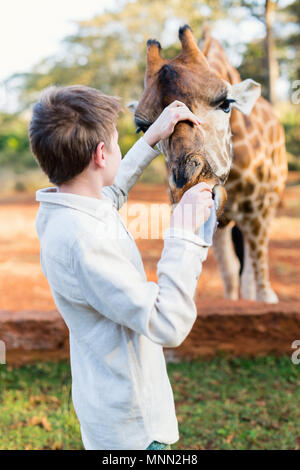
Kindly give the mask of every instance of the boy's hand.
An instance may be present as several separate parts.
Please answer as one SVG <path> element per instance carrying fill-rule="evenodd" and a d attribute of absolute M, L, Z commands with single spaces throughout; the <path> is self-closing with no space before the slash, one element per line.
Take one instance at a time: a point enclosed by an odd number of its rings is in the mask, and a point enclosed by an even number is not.
<path fill-rule="evenodd" d="M 201 182 L 190 188 L 184 193 L 180 201 L 173 212 L 171 219 L 170 226 L 172 228 L 178 228 L 182 230 L 187 230 L 197 234 L 200 228 L 210 217 L 210 209 L 214 204 L 212 196 L 212 191 L 207 183 Z"/>
<path fill-rule="evenodd" d="M 192 113 L 189 109 L 183 102 L 176 100 L 166 107 L 159 116 L 156 120 L 148 129 L 144 134 L 144 138 L 150 146 L 153 146 L 159 142 L 160 140 L 168 138 L 173 132 L 175 126 L 179 121 L 188 120 L 192 122 L 197 126 L 201 124 L 197 116 Z"/>

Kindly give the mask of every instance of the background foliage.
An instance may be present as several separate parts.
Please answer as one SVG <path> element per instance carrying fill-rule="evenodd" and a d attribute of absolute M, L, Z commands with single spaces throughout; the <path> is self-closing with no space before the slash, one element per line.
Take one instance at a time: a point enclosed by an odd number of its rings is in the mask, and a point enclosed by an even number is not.
<path fill-rule="evenodd" d="M 185 23 L 189 23 L 200 43 L 203 22 L 209 23 L 212 28 L 217 25 L 222 26 L 222 21 L 231 21 L 233 26 L 243 19 L 249 18 L 264 24 L 264 1 L 211 0 L 209 3 L 203 0 L 189 0 L 185 2 L 178 0 L 169 0 L 162 7 L 161 0 L 149 0 L 129 1 L 123 0 L 116 11 L 108 11 L 89 20 L 78 22 L 76 34 L 64 38 L 62 50 L 55 56 L 46 58 L 35 66 L 29 73 L 14 76 L 9 79 L 9 87 L 17 87 L 19 100 L 19 112 L 15 114 L 0 114 L 0 163 L 2 171 L 8 170 L 12 174 L 18 175 L 15 183 L 16 189 L 26 189 L 26 183 L 18 181 L 22 172 L 37 170 L 37 165 L 30 152 L 27 133 L 30 106 L 38 97 L 41 90 L 50 85 L 68 85 L 79 83 L 97 88 L 106 93 L 120 96 L 124 104 L 139 98 L 142 92 L 145 66 L 146 42 L 148 38 L 154 37 L 161 41 L 165 57 L 172 57 L 179 53 L 180 45 L 177 36 L 178 27 Z M 295 0 L 283 8 L 275 1 L 277 8 L 274 26 L 275 51 L 280 74 L 291 82 L 300 78 L 299 52 L 300 48 L 300 9 L 299 2 Z M 267 72 L 264 39 L 257 39 L 242 45 L 238 38 L 234 48 L 225 40 L 223 44 L 229 53 L 233 50 L 238 51 L 239 63 L 238 68 L 243 78 L 250 77 L 263 84 L 263 94 L 267 96 Z M 291 169 L 300 169 L 300 130 L 299 105 L 288 103 L 279 103 L 278 107 L 285 131 Z M 120 117 L 118 125 L 121 149 L 123 154 L 131 147 L 137 138 L 131 114 L 126 110 Z M 143 179 L 159 181 L 163 176 L 163 159 L 161 165 L 148 170 Z"/>

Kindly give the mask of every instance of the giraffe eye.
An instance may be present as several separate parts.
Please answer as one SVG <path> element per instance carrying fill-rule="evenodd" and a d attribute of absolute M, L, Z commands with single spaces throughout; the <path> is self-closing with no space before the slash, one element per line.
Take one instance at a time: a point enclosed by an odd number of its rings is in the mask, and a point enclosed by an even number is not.
<path fill-rule="evenodd" d="M 142 131 L 144 133 L 146 132 L 149 127 L 149 126 L 142 125 L 142 126 L 137 127 L 136 134 L 140 133 Z"/>
<path fill-rule="evenodd" d="M 139 117 L 135 117 L 135 123 L 137 127 L 136 133 L 138 134 L 138 133 L 142 131 L 144 133 L 146 132 L 149 127 L 150 127 L 151 123 L 148 122 L 138 118 Z"/>
<path fill-rule="evenodd" d="M 233 99 L 226 99 L 220 104 L 217 109 L 221 109 L 223 112 L 228 113 L 230 112 L 231 108 L 231 103 L 235 102 L 235 100 Z"/>

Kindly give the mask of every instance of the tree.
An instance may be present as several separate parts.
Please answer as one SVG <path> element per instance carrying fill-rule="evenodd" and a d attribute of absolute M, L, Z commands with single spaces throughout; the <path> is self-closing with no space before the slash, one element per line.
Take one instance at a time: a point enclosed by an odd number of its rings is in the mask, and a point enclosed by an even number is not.
<path fill-rule="evenodd" d="M 282 17 L 282 23 L 288 28 L 289 32 L 282 40 L 282 46 L 286 48 L 284 49 L 289 51 L 289 54 L 285 54 L 289 56 L 286 61 L 288 65 L 289 69 L 289 74 L 292 81 L 300 78 L 300 4 L 299 0 L 296 0 L 284 8 L 280 9 L 280 14 Z"/>
<path fill-rule="evenodd" d="M 276 61 L 275 52 L 275 48 L 273 34 L 274 22 L 275 18 L 275 14 L 277 3 L 276 1 L 266 0 L 265 3 L 265 14 L 266 36 L 266 56 L 267 68 L 268 90 L 267 97 L 271 104 L 275 104 L 276 99 L 275 86 L 276 81 L 278 78 L 278 65 Z"/>
<path fill-rule="evenodd" d="M 177 35 L 178 27 L 186 23 L 190 23 L 196 37 L 201 37 L 201 26 L 205 18 L 203 14 L 204 7 L 212 20 L 219 18 L 225 15 L 221 0 L 211 0 L 208 8 L 206 0 L 188 0 L 184 3 L 180 0 L 171 0 L 164 4 L 159 0 L 140 0 L 133 2 L 123 2 L 119 10 L 106 12 L 88 21 L 79 21 L 77 32 L 64 40 L 64 51 L 59 58 L 55 57 L 47 58 L 35 66 L 31 73 L 23 75 L 23 85 L 21 89 L 20 100 L 25 107 L 36 99 L 37 93 L 42 89 L 52 84 L 68 85 L 78 83 L 88 85 L 99 89 L 105 93 L 121 96 L 125 101 L 139 98 L 143 89 L 143 82 L 145 66 L 146 44 L 148 39 L 154 37 L 160 41 L 164 47 L 163 54 L 179 52 L 180 46 Z M 177 41 L 177 46 L 170 46 Z"/>
<path fill-rule="evenodd" d="M 266 57 L 264 45 L 264 39 L 258 39 L 248 44 L 244 52 L 242 61 L 238 69 L 242 79 L 251 78 L 256 81 L 262 85 L 262 96 L 268 99 L 268 79 L 267 72 Z"/>
<path fill-rule="evenodd" d="M 248 44 L 248 52 L 256 52 L 260 58 L 260 65 L 263 65 L 265 72 L 260 71 L 259 75 L 263 75 L 264 95 L 273 105 L 276 101 L 275 85 L 279 75 L 279 69 L 277 61 L 274 34 L 275 14 L 279 0 L 248 0 L 236 1 L 224 0 L 235 6 L 240 6 L 246 10 L 250 18 L 254 18 L 265 26 L 265 38 L 261 41 L 256 40 L 249 46 Z M 249 54 L 243 58 L 243 63 L 246 64 L 246 58 L 249 59 Z M 264 61 L 261 54 L 261 53 L 262 51 L 264 54 Z M 261 52 L 257 49 L 262 48 Z"/>

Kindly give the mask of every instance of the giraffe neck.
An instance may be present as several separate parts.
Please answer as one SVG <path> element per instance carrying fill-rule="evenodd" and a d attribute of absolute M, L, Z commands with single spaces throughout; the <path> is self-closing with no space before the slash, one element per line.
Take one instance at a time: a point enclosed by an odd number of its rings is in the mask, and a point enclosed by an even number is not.
<path fill-rule="evenodd" d="M 240 76 L 238 72 L 230 63 L 226 55 L 225 51 L 219 42 L 215 39 L 209 36 L 205 41 L 202 50 L 207 59 L 211 69 L 221 78 L 225 79 L 231 84 L 239 83 L 241 80 Z"/>

